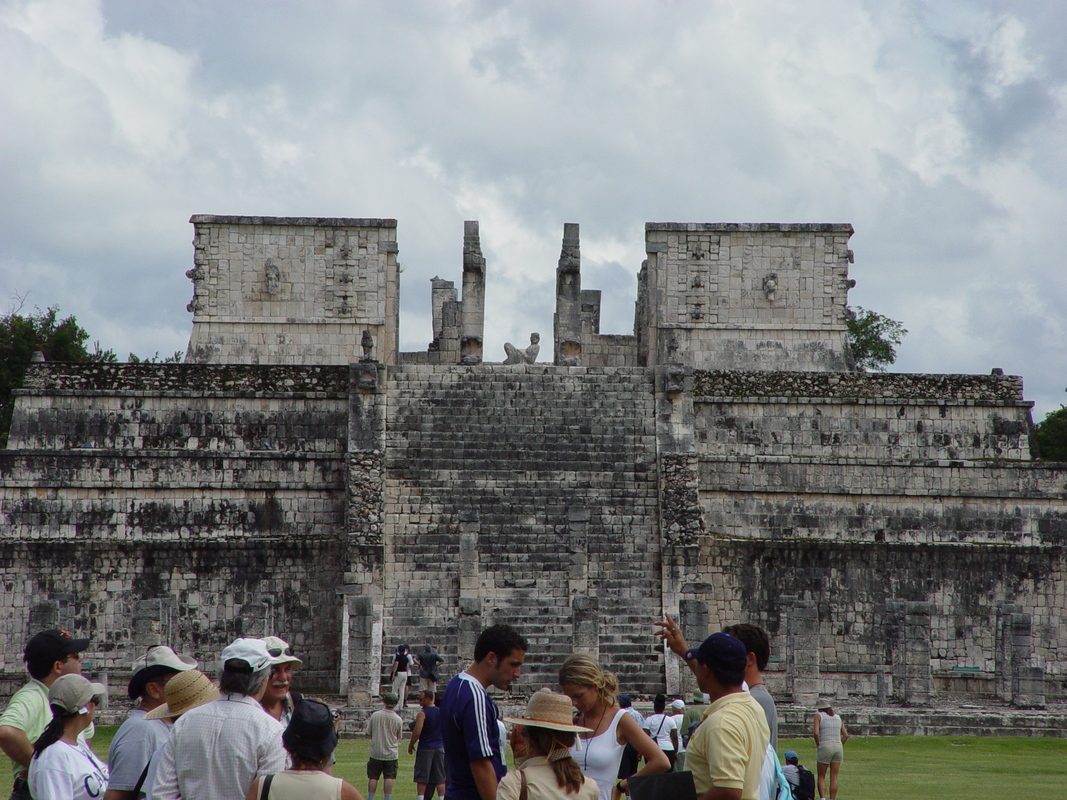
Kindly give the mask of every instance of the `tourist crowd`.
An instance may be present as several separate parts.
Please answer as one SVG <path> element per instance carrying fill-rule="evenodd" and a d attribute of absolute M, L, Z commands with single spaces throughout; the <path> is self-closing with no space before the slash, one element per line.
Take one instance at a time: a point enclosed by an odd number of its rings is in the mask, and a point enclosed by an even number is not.
<path fill-rule="evenodd" d="M 689 666 L 699 687 L 688 707 L 681 698 L 655 697 L 653 713 L 645 719 L 619 691 L 618 679 L 587 654 L 568 657 L 558 673 L 558 692 L 543 688 L 532 695 L 522 716 L 502 718 L 487 690 L 507 690 L 520 675 L 529 648 L 526 639 L 509 625 L 493 625 L 478 636 L 471 665 L 451 678 L 441 695 L 436 694 L 440 659 L 428 645 L 419 657 L 398 646 L 393 659 L 392 689 L 369 719 L 368 800 L 391 800 L 405 724 L 395 708 L 406 704 L 410 672 L 419 668 L 419 709 L 408 744 L 420 798 L 430 800 L 434 793 L 450 800 L 620 800 L 626 795 L 719 800 L 785 800 L 803 797 L 803 769 L 791 751 L 784 772 L 776 756 L 777 714 L 762 677 L 769 655 L 769 637 L 755 625 L 736 625 L 713 634 L 691 649 L 677 624 L 667 615 L 655 632 Z M 53 628 L 31 637 L 23 653 L 30 680 L 14 694 L 0 717 L 0 748 L 10 757 L 14 775 L 13 800 L 363 800 L 359 790 L 330 774 L 337 737 L 331 708 L 292 690 L 293 670 L 303 663 L 280 637 L 239 638 L 223 649 L 217 685 L 199 669 L 196 661 L 162 645 L 150 648 L 135 665 L 127 693 L 135 706 L 112 740 L 106 763 L 90 749 L 96 711 L 107 689 L 81 675 L 81 656 L 90 641 Z M 829 797 L 835 798 L 842 743 L 849 737 L 839 717 L 825 704 L 815 719 L 820 796 L 825 798 L 824 775 L 830 769 Z M 509 739 L 516 768 L 508 773 L 505 757 Z"/>

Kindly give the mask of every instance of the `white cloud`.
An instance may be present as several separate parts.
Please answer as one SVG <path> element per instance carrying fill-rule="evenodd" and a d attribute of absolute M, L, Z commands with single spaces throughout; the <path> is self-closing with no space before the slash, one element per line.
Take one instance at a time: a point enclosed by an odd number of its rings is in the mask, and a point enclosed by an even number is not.
<path fill-rule="evenodd" d="M 901 349 L 900 368 L 952 372 L 1000 367 L 1023 374 L 1040 414 L 1064 400 L 1067 290 L 1058 233 L 1067 209 L 1067 156 L 1063 153 L 1067 67 L 1060 43 L 1067 24 L 1053 2 L 1004 5 L 993 0 L 884 3 L 853 0 L 638 3 L 332 2 L 308 5 L 243 0 L 222 4 L 149 4 L 133 0 L 10 0 L 0 3 L 0 71 L 18 78 L 1 84 L 0 295 L 32 290 L 31 303 L 59 305 L 117 351 L 168 352 L 186 346 L 190 213 L 396 217 L 401 254 L 404 347 L 421 349 L 429 340 L 429 277 L 461 280 L 462 220 L 479 218 L 489 271 L 486 353 L 501 357 L 503 340 L 525 342 L 529 330 L 551 331 L 554 278 L 563 222 L 582 223 L 585 287 L 604 290 L 603 331 L 628 333 L 645 221 L 851 221 L 857 226 L 854 302 L 901 319 L 911 332 Z"/>

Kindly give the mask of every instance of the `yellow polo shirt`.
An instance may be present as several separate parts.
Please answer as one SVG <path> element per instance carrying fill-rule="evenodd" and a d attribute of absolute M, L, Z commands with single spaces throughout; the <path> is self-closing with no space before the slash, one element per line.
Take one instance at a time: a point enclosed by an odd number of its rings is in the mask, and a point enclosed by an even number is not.
<path fill-rule="evenodd" d="M 692 772 L 698 797 L 715 787 L 742 789 L 741 800 L 758 800 L 762 766 L 770 736 L 765 716 L 761 706 L 746 691 L 730 693 L 712 703 L 705 713 L 703 721 L 691 737 L 686 756 L 686 768 Z"/>

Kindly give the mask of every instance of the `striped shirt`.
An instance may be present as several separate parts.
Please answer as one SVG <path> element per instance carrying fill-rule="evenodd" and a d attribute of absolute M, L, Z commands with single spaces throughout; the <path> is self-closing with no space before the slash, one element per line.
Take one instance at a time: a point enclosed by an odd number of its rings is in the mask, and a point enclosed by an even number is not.
<path fill-rule="evenodd" d="M 464 671 L 453 677 L 446 688 L 441 701 L 441 730 L 448 772 L 446 796 L 449 800 L 481 800 L 470 766 L 472 761 L 490 757 L 498 780 L 506 773 L 499 742 L 495 707 L 480 682 Z"/>

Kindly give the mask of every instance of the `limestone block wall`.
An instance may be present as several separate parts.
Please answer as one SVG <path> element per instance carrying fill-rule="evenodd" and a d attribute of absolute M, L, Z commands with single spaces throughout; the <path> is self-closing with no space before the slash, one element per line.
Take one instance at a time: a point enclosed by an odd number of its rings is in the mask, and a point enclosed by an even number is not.
<path fill-rule="evenodd" d="M 92 541 L 7 541 L 0 549 L 0 584 L 4 589 L 4 613 L 0 614 L 0 651 L 4 673 L 25 674 L 20 656 L 27 637 L 38 630 L 57 626 L 91 638 L 92 643 L 85 656 L 86 671 L 111 674 L 114 694 L 124 698 L 130 663 L 147 645 L 161 640 L 195 656 L 210 675 L 215 673 L 222 648 L 236 637 L 278 634 L 286 638 L 304 661 L 299 680 L 302 692 L 336 692 L 340 609 L 336 588 L 340 580 L 342 555 L 336 539 L 272 538 L 252 541 L 147 543 L 116 540 Z"/>
<path fill-rule="evenodd" d="M 849 286 L 848 266 L 853 257 L 847 243 L 854 230 L 851 225 L 646 223 L 647 267 L 641 284 L 645 309 L 638 308 L 639 338 L 648 342 L 647 357 L 658 363 L 677 362 L 692 367 L 708 369 L 844 371 L 851 367 L 847 353 L 845 318 Z"/>
<path fill-rule="evenodd" d="M 109 671 L 119 683 L 128 678 L 127 661 L 159 639 L 196 653 L 213 670 L 220 647 L 236 635 L 282 634 L 308 656 L 301 686 L 313 691 L 337 691 L 342 601 L 337 594 L 348 555 L 342 541 L 345 509 L 348 367 L 258 367 L 219 365 L 99 365 L 35 364 L 17 400 L 11 445 L 0 454 L 0 654 L 6 669 L 21 674 L 20 652 L 29 633 L 55 625 L 89 634 L 95 642 L 87 657 L 95 670 Z"/>
<path fill-rule="evenodd" d="M 710 535 L 699 545 L 695 566 L 683 584 L 683 594 L 704 608 L 710 624 L 741 619 L 764 625 L 775 643 L 770 688 L 784 699 L 792 694 L 794 680 L 789 662 L 790 624 L 795 626 L 798 606 L 810 607 L 814 626 L 802 639 L 817 646 L 819 690 L 844 700 L 883 694 L 888 701 L 900 700 L 908 677 L 903 669 L 917 659 L 907 652 L 907 612 L 919 609 L 910 620 L 922 626 L 919 637 L 928 687 L 939 686 L 941 694 L 962 693 L 966 683 L 973 698 L 998 696 L 997 674 L 1012 646 L 1003 633 L 1006 616 L 1025 616 L 1032 636 L 1027 643 L 1027 658 L 1036 658 L 1044 669 L 1043 689 L 1049 698 L 1064 697 L 1063 672 L 1067 647 L 1067 564 L 1064 547 L 948 544 L 856 543 L 823 538 L 817 541 L 742 541 Z"/>
<path fill-rule="evenodd" d="M 389 406 L 386 427 L 384 633 L 382 670 L 397 643 L 421 647 L 424 637 L 447 659 L 446 671 L 461 669 L 469 658 L 477 632 L 496 621 L 514 623 L 531 641 L 531 656 L 521 684 L 528 689 L 553 684 L 556 669 L 567 655 L 578 650 L 599 654 L 631 691 L 647 692 L 662 684 L 662 655 L 651 650 L 647 620 L 659 607 L 660 582 L 652 379 L 646 370 L 514 365 L 506 367 L 403 367 L 389 370 Z"/>
<path fill-rule="evenodd" d="M 681 607 L 712 619 L 754 619 L 775 633 L 782 660 L 772 672 L 772 686 L 806 704 L 821 692 L 922 705 L 938 695 L 996 696 L 1024 706 L 1063 694 L 1059 674 L 1067 633 L 1060 623 L 1067 579 L 1067 468 L 1029 460 L 1029 404 L 1023 401 L 1021 380 L 1012 376 L 894 375 L 697 371 L 693 373 L 693 447 L 698 464 L 699 501 L 707 531 L 679 562 L 684 572 Z"/>
<path fill-rule="evenodd" d="M 751 399 L 744 402 L 698 403 L 696 418 L 696 436 L 702 452 L 715 456 L 756 455 L 837 459 L 841 457 L 882 460 L 944 459 L 953 460 L 1004 459 L 1023 460 L 1030 459 L 1029 424 L 1030 403 L 990 406 L 969 405 L 947 400 L 872 400 L 860 403 L 807 398 Z"/>
<path fill-rule="evenodd" d="M 347 430 L 347 374 L 344 368 L 314 367 L 272 367 L 259 370 L 237 367 L 146 364 L 79 365 L 50 363 L 33 366 L 19 395 L 11 432 L 11 449 L 82 450 L 115 450 L 244 453 L 253 452 L 344 453 Z"/>
<path fill-rule="evenodd" d="M 369 330 L 379 359 L 393 362 L 397 349 L 399 302 L 399 271 L 395 219 L 290 218 L 194 215 L 194 268 L 187 273 L 194 285 L 194 296 L 188 307 L 195 317 L 185 361 L 196 363 L 258 364 L 347 364 L 361 357 L 362 333 Z"/>

